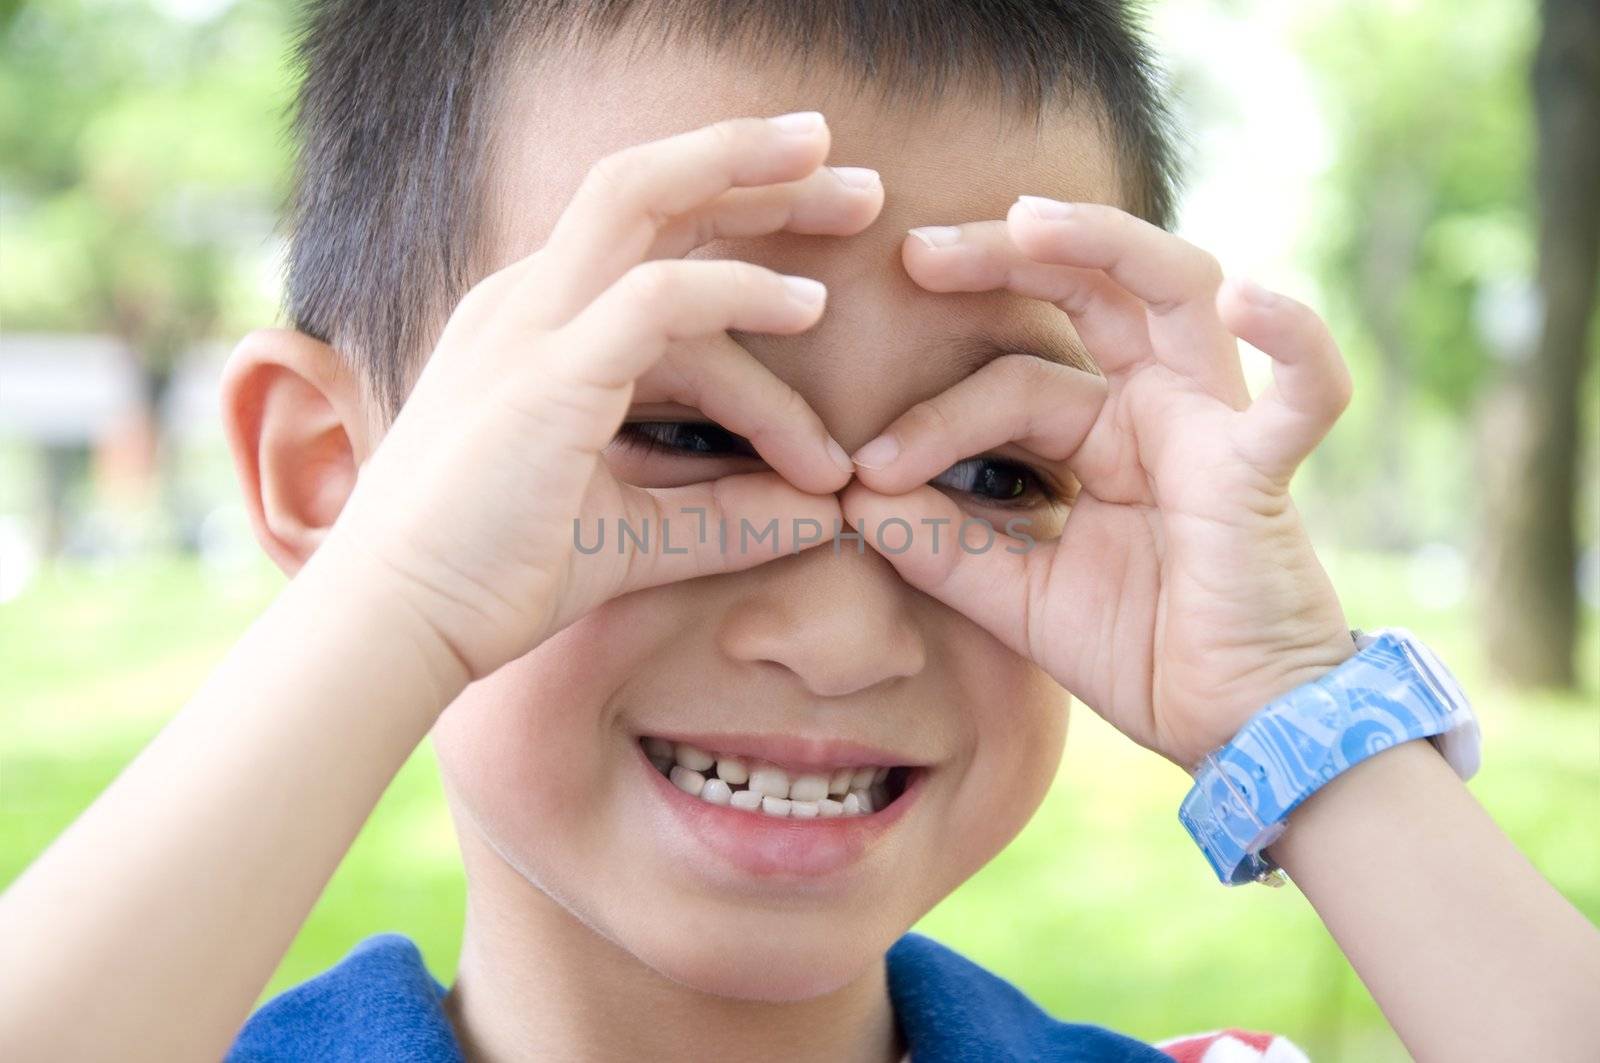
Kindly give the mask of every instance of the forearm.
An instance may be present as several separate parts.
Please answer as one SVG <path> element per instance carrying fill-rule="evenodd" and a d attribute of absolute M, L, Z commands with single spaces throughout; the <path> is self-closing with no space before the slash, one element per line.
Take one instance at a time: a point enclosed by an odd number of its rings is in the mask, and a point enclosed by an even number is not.
<path fill-rule="evenodd" d="M 216 1059 L 223 1053 L 379 796 L 441 710 L 466 683 L 455 659 L 427 637 L 419 618 L 374 594 L 344 557 L 331 556 L 325 544 L 226 656 L 178 716 L 0 900 L 0 1041 L 15 1058 Z"/>
<path fill-rule="evenodd" d="M 1588 1060 L 1600 1044 L 1600 933 L 1546 881 L 1490 818 L 1441 756 L 1426 741 L 1413 741 L 1373 756 L 1332 780 L 1292 813 L 1287 832 L 1268 851 L 1307 896 L 1411 1053 L 1419 1060 L 1495 1059 Z"/>

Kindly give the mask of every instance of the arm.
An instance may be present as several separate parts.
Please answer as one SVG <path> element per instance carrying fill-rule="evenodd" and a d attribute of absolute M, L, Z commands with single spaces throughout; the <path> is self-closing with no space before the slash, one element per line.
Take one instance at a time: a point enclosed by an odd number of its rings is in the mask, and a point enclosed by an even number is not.
<path fill-rule="evenodd" d="M 1431 744 L 1415 740 L 1367 759 L 1329 782 L 1291 813 L 1287 832 L 1269 851 L 1307 896 L 1407 1047 L 1421 1060 L 1492 1059 L 1589 1060 L 1600 1045 L 1600 933 L 1544 879 L 1493 821 Z"/>
<path fill-rule="evenodd" d="M 1349 625 L 1288 493 L 1293 473 L 1333 425 L 1353 394 L 1351 376 L 1325 323 L 1303 303 L 1237 280 L 1223 283 L 1221 265 L 1202 249 L 1114 207 L 1023 198 L 999 221 L 963 223 L 934 243 L 907 239 L 902 257 L 913 280 L 935 291 L 1008 290 L 1060 306 L 1105 378 L 1101 389 L 1069 370 L 997 360 L 890 425 L 899 455 L 861 470 L 844 506 L 850 520 L 961 518 L 950 501 L 919 486 L 957 455 L 1011 441 L 1066 464 L 1081 485 L 1058 541 L 1025 551 L 908 550 L 885 557 L 910 583 L 962 612 L 1042 668 L 1126 735 L 1186 769 L 1229 740 L 1259 707 L 1349 658 Z M 1331 782 L 1294 811 L 1272 854 L 1304 890 L 1413 1053 L 1423 1060 L 1593 1058 L 1600 1043 L 1600 933 L 1571 908 L 1497 829 L 1436 751 L 1415 741 L 1372 757 Z M 1273 382 L 1254 397 L 1245 389 L 1235 337 L 1272 358 Z"/>
<path fill-rule="evenodd" d="M 196 1059 L 220 1057 L 385 787 L 441 710 L 467 682 L 464 669 L 418 614 L 381 595 L 359 556 L 331 537 L 248 630 L 177 717 L 0 900 L 5 956 L 0 962 L 0 1040 L 16 1059 Z"/>

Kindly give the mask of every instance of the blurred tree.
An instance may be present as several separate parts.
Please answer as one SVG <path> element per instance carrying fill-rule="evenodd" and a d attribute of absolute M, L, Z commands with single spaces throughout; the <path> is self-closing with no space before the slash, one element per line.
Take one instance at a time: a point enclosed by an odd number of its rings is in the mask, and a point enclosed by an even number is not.
<path fill-rule="evenodd" d="M 1321 87 L 1334 150 L 1310 257 L 1327 299 L 1326 310 L 1348 358 L 1361 370 L 1356 402 L 1324 461 L 1324 487 L 1349 500 L 1347 521 L 1364 544 L 1401 549 L 1439 538 L 1461 538 L 1475 478 L 1467 462 L 1469 413 L 1495 354 L 1475 321 L 1476 294 L 1482 286 L 1525 273 L 1531 261 L 1525 164 L 1529 156 L 1525 63 L 1533 22 L 1522 6 L 1490 0 L 1418 0 L 1409 4 L 1320 2 L 1302 8 L 1301 49 Z"/>
<path fill-rule="evenodd" d="M 1600 5 L 1591 0 L 1544 0 L 1542 31 L 1531 74 L 1538 134 L 1535 182 L 1538 199 L 1538 258 L 1539 328 L 1531 357 L 1508 366 L 1485 419 L 1500 451 L 1486 510 L 1487 602 L 1485 632 L 1488 656 L 1500 672 L 1520 683 L 1573 687 L 1577 621 L 1575 497 L 1585 434 L 1580 399 L 1591 354 L 1597 279 L 1600 275 Z"/>
<path fill-rule="evenodd" d="M 1584 375 L 1594 306 L 1596 241 L 1600 238 L 1600 7 L 1591 0 L 1549 0 L 1542 30 L 1532 7 L 1486 0 L 1418 0 L 1403 4 L 1325 2 L 1306 9 L 1304 50 L 1326 90 L 1326 109 L 1336 142 L 1325 213 L 1313 256 L 1345 354 L 1365 370 L 1352 415 L 1360 429 L 1338 433 L 1324 486 L 1359 500 L 1364 542 L 1399 549 L 1442 537 L 1476 556 L 1482 632 L 1502 673 L 1519 681 L 1570 685 L 1577 632 L 1575 510 L 1582 459 Z"/>
<path fill-rule="evenodd" d="M 273 312 L 273 299 L 252 271 L 263 263 L 288 161 L 280 131 L 287 90 L 285 13 L 278 5 L 210 0 L 49 0 L 0 6 L 0 206 L 5 228 L 0 264 L 0 310 L 9 329 L 110 333 L 122 341 L 139 373 L 142 424 L 129 437 L 158 447 L 160 407 L 177 360 L 200 340 Z"/>

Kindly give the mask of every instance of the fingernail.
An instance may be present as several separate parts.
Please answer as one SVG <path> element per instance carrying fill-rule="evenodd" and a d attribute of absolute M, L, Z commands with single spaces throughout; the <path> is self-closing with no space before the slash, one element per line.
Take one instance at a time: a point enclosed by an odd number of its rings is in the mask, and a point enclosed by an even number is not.
<path fill-rule="evenodd" d="M 838 467 L 844 472 L 853 473 L 854 467 L 849 456 L 837 441 L 829 437 L 827 444 L 828 453 Z"/>
<path fill-rule="evenodd" d="M 829 167 L 835 175 L 845 186 L 857 189 L 872 189 L 881 182 L 880 174 L 874 169 L 862 167 Z"/>
<path fill-rule="evenodd" d="M 962 233 L 959 227 L 949 226 L 931 226 L 927 227 L 910 228 L 908 232 L 923 242 L 928 248 L 933 249 L 951 246 L 961 241 Z"/>
<path fill-rule="evenodd" d="M 1240 294 L 1248 301 L 1259 306 L 1273 306 L 1278 300 L 1278 296 L 1247 277 L 1239 276 L 1233 278 L 1233 283 Z"/>
<path fill-rule="evenodd" d="M 782 280 L 790 296 L 797 302 L 808 307 L 816 306 L 822 303 L 826 296 L 826 286 L 817 280 L 801 276 L 783 275 Z"/>
<path fill-rule="evenodd" d="M 854 464 L 872 470 L 881 469 L 893 461 L 899 452 L 899 443 L 893 436 L 885 435 L 871 440 L 857 451 L 853 457 Z"/>
<path fill-rule="evenodd" d="M 1072 204 L 1044 197 L 1022 195 L 1017 198 L 1033 216 L 1042 220 L 1061 220 L 1069 217 L 1074 209 Z"/>
<path fill-rule="evenodd" d="M 801 111 L 775 116 L 768 119 L 774 127 L 787 134 L 802 135 L 813 133 L 824 124 L 823 114 L 816 111 Z"/>

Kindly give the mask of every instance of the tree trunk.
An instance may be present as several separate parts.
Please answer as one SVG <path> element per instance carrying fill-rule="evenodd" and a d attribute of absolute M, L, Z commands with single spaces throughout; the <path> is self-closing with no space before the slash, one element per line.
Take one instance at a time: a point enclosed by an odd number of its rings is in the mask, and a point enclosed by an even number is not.
<path fill-rule="evenodd" d="M 1584 453 L 1581 398 L 1600 262 L 1600 7 L 1591 0 L 1544 0 L 1542 32 L 1531 75 L 1537 124 L 1538 286 L 1543 301 L 1541 326 L 1532 357 L 1509 368 L 1486 412 L 1485 445 L 1500 452 L 1485 515 L 1485 596 L 1482 628 L 1491 665 L 1506 678 L 1522 686 L 1573 686 L 1577 615 L 1575 510 L 1580 456 Z"/>
<path fill-rule="evenodd" d="M 1409 549 L 1415 545 L 1414 525 L 1410 517 L 1411 489 L 1405 442 L 1410 427 L 1416 362 L 1413 343 L 1408 339 L 1403 310 L 1409 282 L 1417 273 L 1420 249 L 1431 208 L 1426 191 L 1414 176 L 1397 167 L 1381 174 L 1375 183 L 1371 219 L 1363 245 L 1358 292 L 1362 314 L 1379 354 L 1379 393 L 1372 427 L 1376 445 L 1368 449 L 1376 469 L 1369 504 L 1364 507 L 1367 523 L 1364 540 L 1388 552 Z"/>

